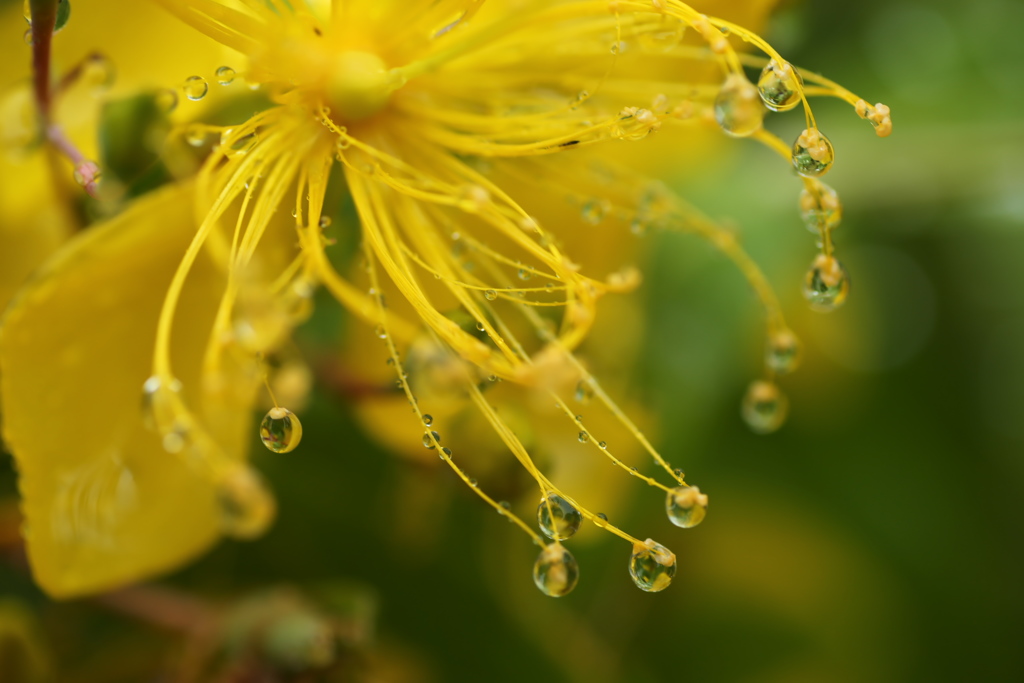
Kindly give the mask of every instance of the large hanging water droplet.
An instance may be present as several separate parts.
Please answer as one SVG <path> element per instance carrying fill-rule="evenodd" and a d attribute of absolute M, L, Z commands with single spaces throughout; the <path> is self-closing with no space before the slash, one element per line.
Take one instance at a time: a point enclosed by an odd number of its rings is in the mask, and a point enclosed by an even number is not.
<path fill-rule="evenodd" d="M 579 574 L 578 564 L 570 552 L 556 542 L 548 545 L 541 551 L 534 565 L 533 576 L 536 586 L 545 594 L 552 597 L 560 597 L 566 595 L 572 591 L 578 582 Z"/>
<path fill-rule="evenodd" d="M 822 231 L 831 231 L 840 224 L 842 216 L 842 205 L 837 193 L 833 188 L 818 180 L 808 181 L 810 187 L 805 186 L 800 195 L 799 205 L 801 216 L 808 230 L 816 235 Z"/>
<path fill-rule="evenodd" d="M 724 82 L 715 100 L 714 111 L 716 119 L 722 129 L 728 134 L 735 137 L 745 137 L 753 134 L 761 128 L 765 111 L 756 87 L 743 74 L 729 74 Z"/>
<path fill-rule="evenodd" d="M 202 76 L 194 75 L 187 78 L 182 86 L 182 91 L 189 100 L 196 101 L 202 100 L 208 92 L 209 88 L 207 81 Z"/>
<path fill-rule="evenodd" d="M 246 466 L 238 465 L 222 475 L 217 483 L 216 489 L 217 503 L 220 510 L 222 527 L 225 533 L 236 538 L 249 539 L 261 535 L 270 525 L 276 513 L 276 503 L 257 472 Z"/>
<path fill-rule="evenodd" d="M 684 36 L 686 25 L 682 20 L 664 13 L 637 13 L 636 24 L 641 31 L 637 36 L 637 41 L 643 50 L 653 54 L 666 53 L 678 46 Z"/>
<path fill-rule="evenodd" d="M 847 299 L 850 287 L 850 279 L 845 269 L 837 259 L 820 253 L 812 264 L 805 277 L 803 287 L 803 294 L 810 304 L 812 309 L 822 312 L 830 312 L 841 306 Z"/>
<path fill-rule="evenodd" d="M 216 70 L 215 74 L 218 84 L 222 86 L 230 85 L 235 80 L 236 74 L 235 70 L 229 66 L 221 66 Z"/>
<path fill-rule="evenodd" d="M 802 349 L 799 341 L 795 335 L 787 329 L 781 329 L 771 334 L 768 339 L 765 356 L 766 365 L 778 374 L 787 374 L 793 372 L 799 365 Z"/>
<path fill-rule="evenodd" d="M 550 493 L 539 503 L 537 513 L 539 526 L 546 536 L 555 540 L 564 540 L 569 538 L 577 532 L 582 522 L 582 515 L 570 502 L 556 493 Z"/>
<path fill-rule="evenodd" d="M 828 172 L 834 163 L 834 149 L 832 144 L 826 136 L 816 129 L 805 129 L 794 144 L 792 151 L 792 164 L 799 174 L 806 177 L 818 177 Z"/>
<path fill-rule="evenodd" d="M 300 443 L 302 436 L 302 428 L 301 423 L 296 415 L 286 408 L 274 407 L 265 416 L 260 426 L 260 436 L 265 446 L 274 453 L 287 453 L 293 451 Z"/>
<path fill-rule="evenodd" d="M 635 584 L 641 589 L 647 592 L 658 592 L 668 587 L 676 573 L 676 557 L 671 551 L 651 539 L 647 539 L 644 543 L 635 543 L 629 565 L 629 572 Z"/>
<path fill-rule="evenodd" d="M 765 434 L 772 433 L 780 428 L 785 421 L 788 413 L 788 401 L 785 396 L 773 382 L 758 380 L 751 383 L 741 405 L 741 413 L 744 420 L 754 433 Z"/>
<path fill-rule="evenodd" d="M 788 62 L 779 63 L 773 59 L 765 67 L 760 75 L 757 88 L 762 101 L 767 108 L 777 112 L 787 111 L 796 107 L 801 102 L 800 89 L 803 82 L 801 77 Z"/>
<path fill-rule="evenodd" d="M 682 528 L 690 528 L 696 526 L 705 518 L 708 501 L 707 495 L 701 493 L 697 486 L 680 486 L 674 488 L 667 493 L 666 502 L 667 515 L 672 523 Z"/>

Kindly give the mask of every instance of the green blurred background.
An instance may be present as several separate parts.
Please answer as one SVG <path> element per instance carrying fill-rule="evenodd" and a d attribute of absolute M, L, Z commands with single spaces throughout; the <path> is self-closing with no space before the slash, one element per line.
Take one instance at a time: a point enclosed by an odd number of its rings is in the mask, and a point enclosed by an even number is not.
<path fill-rule="evenodd" d="M 679 533 L 665 519 L 662 499 L 640 486 L 619 523 L 648 531 L 679 554 L 680 571 L 671 589 L 655 596 L 637 591 L 625 572 L 629 549 L 607 535 L 588 534 L 572 546 L 583 571 L 577 591 L 557 602 L 535 591 L 530 575 L 535 548 L 440 469 L 397 460 L 370 443 L 339 399 L 319 393 L 303 417 L 306 433 L 301 458 L 255 457 L 280 497 L 280 518 L 269 535 L 255 543 L 227 542 L 166 583 L 191 594 L 224 599 L 287 584 L 321 595 L 323 608 L 360 627 L 345 649 L 352 680 L 407 681 L 779 683 L 1024 680 L 1024 290 L 1019 276 L 1024 259 L 1024 3 L 1007 0 L 864 0 L 788 2 L 765 35 L 786 56 L 894 109 L 895 134 L 883 141 L 841 103 L 817 104 L 818 121 L 837 147 L 837 164 L 828 179 L 847 207 L 836 254 L 853 276 L 848 305 L 830 316 L 805 312 L 798 285 L 815 249 L 795 210 L 798 184 L 769 152 L 752 143 L 735 143 L 731 158 L 707 178 L 680 181 L 679 190 L 710 214 L 735 220 L 749 249 L 776 287 L 806 352 L 802 369 L 783 384 L 793 406 L 787 426 L 770 437 L 753 436 L 739 418 L 739 398 L 760 367 L 760 315 L 746 287 L 731 267 L 697 239 L 667 235 L 647 236 L 650 274 L 640 294 L 650 322 L 634 388 L 662 418 L 659 445 L 713 497 L 709 517 L 699 528 Z M 0 566 L 0 642 L 28 642 L 68 682 L 158 680 L 152 666 L 180 655 L 180 640 L 87 601 L 53 604 L 40 595 L 21 571 L 5 563 Z M 772 118 L 768 126 L 790 140 L 801 122 L 793 115 Z M 14 496 L 14 475 L 5 456 L 0 492 Z"/>

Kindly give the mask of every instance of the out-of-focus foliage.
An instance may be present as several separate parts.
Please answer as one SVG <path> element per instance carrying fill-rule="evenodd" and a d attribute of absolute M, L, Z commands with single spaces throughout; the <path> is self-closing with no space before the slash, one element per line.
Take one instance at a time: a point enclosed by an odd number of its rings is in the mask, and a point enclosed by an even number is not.
<path fill-rule="evenodd" d="M 739 396 L 758 363 L 754 305 L 734 273 L 697 240 L 665 235 L 649 238 L 654 273 L 642 290 L 652 321 L 635 387 L 664 416 L 658 438 L 670 457 L 701 473 L 701 485 L 716 497 L 712 515 L 675 545 L 681 565 L 674 586 L 655 596 L 641 594 L 629 583 L 622 548 L 585 527 L 574 551 L 586 571 L 573 595 L 554 602 L 534 590 L 528 572 L 534 550 L 459 486 L 438 463 L 396 460 L 365 439 L 344 401 L 321 390 L 302 418 L 307 431 L 301 456 L 258 460 L 280 500 L 280 518 L 266 538 L 251 544 L 228 543 L 167 582 L 176 590 L 216 603 L 235 601 L 235 614 L 264 610 L 288 612 L 303 604 L 332 621 L 339 665 L 331 675 L 386 681 L 701 681 L 706 683 L 1016 681 L 1023 677 L 1024 527 L 1024 295 L 1015 278 L 1024 259 L 1023 91 L 1015 85 L 1024 64 L 1019 32 L 1024 10 L 1012 0 L 807 2 L 789 4 L 767 36 L 796 61 L 890 103 L 899 128 L 890 140 L 865 139 L 862 121 L 836 115 L 828 131 L 840 154 L 829 182 L 842 188 L 847 215 L 837 233 L 854 286 L 845 309 L 826 317 L 802 313 L 790 321 L 807 344 L 804 366 L 789 384 L 792 414 L 786 428 L 766 438 L 749 434 L 738 417 Z M 58 680 L 89 683 L 143 680 L 182 658 L 183 640 L 97 603 L 53 604 L 41 597 L 14 560 L 0 565 L 0 589 L 20 606 L 0 609 L 1 667 L 10 642 L 36 672 L 59 671 Z M 717 176 L 687 181 L 686 189 L 710 214 L 734 216 L 750 249 L 767 268 L 791 316 L 802 309 L 798 283 L 814 249 L 797 217 L 791 182 L 773 172 L 778 161 L 750 143 Z M 668 531 L 660 501 L 640 495 L 620 502 L 621 521 Z M 335 321 L 321 316 L 301 331 L 301 343 L 316 350 Z M 245 642 L 255 658 L 276 648 L 253 628 Z M 267 587 L 285 583 L 306 597 L 266 597 Z M 14 473 L 6 472 L 3 493 L 14 497 Z M 965 106 L 953 93 L 979 94 Z"/>

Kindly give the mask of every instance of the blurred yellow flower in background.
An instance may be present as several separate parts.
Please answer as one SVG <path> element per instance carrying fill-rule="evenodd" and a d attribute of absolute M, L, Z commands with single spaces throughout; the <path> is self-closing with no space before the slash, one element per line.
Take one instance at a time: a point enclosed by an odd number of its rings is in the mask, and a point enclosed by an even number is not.
<path fill-rule="evenodd" d="M 321 287 L 372 329 L 388 360 L 370 367 L 364 342 L 348 341 L 341 387 L 395 387 L 360 408 L 368 426 L 396 448 L 437 456 L 478 495 L 542 546 L 533 574 L 539 590 L 561 596 L 574 588 L 580 569 L 563 543 L 588 521 L 631 544 L 630 575 L 641 590 L 660 592 L 676 574 L 675 555 L 661 544 L 630 535 L 561 483 L 563 478 L 613 492 L 591 468 L 570 464 L 566 440 L 663 493 L 670 521 L 687 529 L 703 520 L 708 498 L 685 479 L 611 396 L 622 392 L 640 321 L 617 297 L 639 286 L 632 239 L 650 230 L 692 232 L 722 251 L 749 281 L 767 312 L 765 370 L 744 399 L 743 415 L 754 431 L 771 433 L 785 421 L 787 403 L 775 380 L 795 368 L 801 351 L 766 280 L 730 231 L 709 219 L 647 173 L 677 161 L 700 165 L 721 149 L 707 134 L 754 138 L 779 153 L 802 178 L 801 210 L 821 249 L 805 277 L 804 294 L 814 308 L 831 311 L 846 300 L 850 283 L 830 238 L 842 212 L 835 192 L 818 180 L 834 163 L 833 145 L 819 130 L 806 98 L 815 95 L 843 98 L 884 137 L 892 129 L 887 107 L 871 105 L 827 79 L 797 69 L 738 20 L 710 17 L 677 0 L 477 0 L 334 2 L 158 0 L 169 12 L 236 54 L 222 60 L 213 41 L 194 52 L 178 43 L 161 52 L 180 71 L 211 74 L 223 96 L 201 76 L 176 77 L 181 93 L 161 92 L 152 103 L 175 113 L 157 156 L 168 172 L 163 186 L 121 209 L 130 184 L 99 199 L 114 216 L 86 232 L 45 265 L 8 310 L 0 339 L 4 435 L 20 466 L 30 561 L 38 583 L 56 597 L 100 592 L 177 567 L 224 534 L 246 538 L 260 535 L 273 520 L 275 501 L 247 459 L 253 411 L 264 384 L 272 404 L 259 429 L 264 445 L 282 455 L 296 448 L 303 432 L 295 411 L 306 387 L 285 370 L 301 365 L 289 340 Z M 539 489 L 538 524 L 551 543 L 473 477 L 499 447 L 514 456 Z M 183 111 L 193 101 L 215 109 L 218 98 L 238 99 L 241 82 L 262 102 L 225 126 L 211 110 Z M 807 126 L 790 145 L 761 126 L 766 113 L 803 107 Z M 357 265 L 348 267 L 332 234 L 359 234 Z M 743 21 L 758 23 L 770 3 L 730 3 Z M 348 217 L 326 206 L 333 192 L 352 203 Z M 672 481 L 665 485 L 640 466 L 647 458 Z M 142 65 L 136 35 L 123 60 Z M 755 57 L 737 51 L 745 41 L 765 54 Z M 611 378 L 600 383 L 592 370 L 607 368 Z M 746 68 L 761 69 L 755 86 Z"/>

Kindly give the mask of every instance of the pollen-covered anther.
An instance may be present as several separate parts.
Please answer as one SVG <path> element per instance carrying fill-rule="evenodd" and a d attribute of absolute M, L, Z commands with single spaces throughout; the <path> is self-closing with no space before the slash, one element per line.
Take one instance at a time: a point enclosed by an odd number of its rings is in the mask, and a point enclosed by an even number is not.
<path fill-rule="evenodd" d="M 333 111 L 343 121 L 358 121 L 369 117 L 383 109 L 388 102 L 391 94 L 398 86 L 399 81 L 392 75 L 384 61 L 378 55 L 361 51 L 344 51 L 335 58 L 326 83 L 326 97 Z"/>
<path fill-rule="evenodd" d="M 865 100 L 859 99 L 855 105 L 855 110 L 860 117 L 869 121 L 876 130 L 876 134 L 880 137 L 886 137 L 890 135 L 892 131 L 891 111 L 889 107 L 881 103 L 877 103 L 873 106 L 868 104 Z"/>

